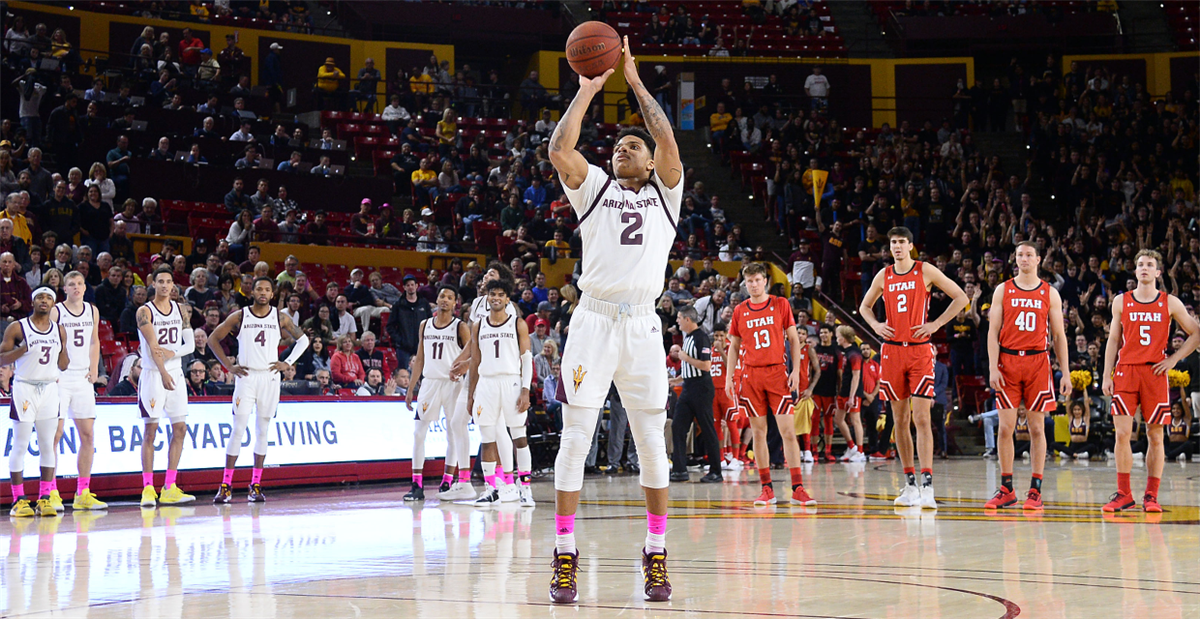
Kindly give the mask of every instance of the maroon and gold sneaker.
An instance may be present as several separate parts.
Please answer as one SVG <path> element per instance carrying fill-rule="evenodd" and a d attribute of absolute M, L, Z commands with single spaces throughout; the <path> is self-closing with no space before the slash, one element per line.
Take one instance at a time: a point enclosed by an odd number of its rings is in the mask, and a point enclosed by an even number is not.
<path fill-rule="evenodd" d="M 644 578 L 644 597 L 645 601 L 660 602 L 670 601 L 672 592 L 666 565 L 666 558 L 667 554 L 665 550 L 650 552 L 644 549 L 642 560 L 642 570 Z"/>
<path fill-rule="evenodd" d="M 247 498 L 248 502 L 265 502 L 265 494 L 263 493 L 261 485 L 256 483 L 251 483 L 248 488 L 248 494 Z"/>
<path fill-rule="evenodd" d="M 989 510 L 1005 508 L 1015 504 L 1017 501 L 1017 497 L 1013 491 L 1001 486 L 996 492 L 994 496 L 986 502 L 984 508 Z"/>
<path fill-rule="evenodd" d="M 232 494 L 230 485 L 222 483 L 213 499 L 214 504 L 229 504 L 232 500 Z"/>
<path fill-rule="evenodd" d="M 578 593 L 577 586 L 578 552 L 569 553 L 557 551 L 552 566 L 554 571 L 549 592 L 550 602 L 558 604 L 572 604 L 577 601 Z"/>
<path fill-rule="evenodd" d="M 1119 512 L 1136 506 L 1136 502 L 1132 497 L 1132 495 L 1119 492 L 1115 492 L 1110 498 L 1110 502 L 1102 507 L 1102 511 L 1110 513 Z"/>

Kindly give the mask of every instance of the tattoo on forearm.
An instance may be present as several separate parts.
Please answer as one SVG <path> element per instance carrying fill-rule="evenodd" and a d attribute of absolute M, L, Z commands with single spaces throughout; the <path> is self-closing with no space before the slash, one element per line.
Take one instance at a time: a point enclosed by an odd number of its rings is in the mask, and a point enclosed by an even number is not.
<path fill-rule="evenodd" d="M 643 87 L 640 92 L 636 92 L 638 101 L 642 109 L 644 119 L 647 129 L 656 140 L 661 136 L 671 134 L 672 130 L 670 123 L 663 110 L 658 104 L 655 98 Z"/>

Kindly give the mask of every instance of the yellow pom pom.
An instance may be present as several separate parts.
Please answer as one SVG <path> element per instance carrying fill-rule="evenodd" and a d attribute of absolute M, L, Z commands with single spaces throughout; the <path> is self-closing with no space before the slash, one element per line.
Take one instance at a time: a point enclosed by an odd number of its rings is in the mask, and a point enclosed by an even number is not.
<path fill-rule="evenodd" d="M 1169 387 L 1176 388 L 1186 387 L 1190 382 L 1190 373 L 1186 371 L 1173 370 L 1169 370 L 1168 375 Z"/>
<path fill-rule="evenodd" d="M 746 458 L 751 461 L 754 461 L 755 459 L 754 451 L 752 449 L 748 449 L 746 453 Z"/>
<path fill-rule="evenodd" d="M 1093 378 L 1091 372 L 1086 370 L 1075 370 L 1070 373 L 1070 376 L 1073 389 L 1079 391 L 1083 391 L 1090 387 L 1093 381 Z"/>

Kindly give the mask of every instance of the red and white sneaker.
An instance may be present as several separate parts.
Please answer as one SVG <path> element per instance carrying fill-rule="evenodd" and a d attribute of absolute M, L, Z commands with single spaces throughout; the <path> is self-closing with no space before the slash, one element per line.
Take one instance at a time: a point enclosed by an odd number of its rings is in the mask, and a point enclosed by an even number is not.
<path fill-rule="evenodd" d="M 1146 493 L 1144 496 L 1143 501 L 1143 510 L 1147 513 L 1161 513 L 1164 511 L 1159 503 L 1158 503 L 1156 495 Z"/>
<path fill-rule="evenodd" d="M 1109 513 L 1119 512 L 1136 506 L 1136 502 L 1130 494 L 1125 494 L 1120 492 L 1116 492 L 1110 497 L 1110 501 L 1102 507 L 1102 511 Z"/>
<path fill-rule="evenodd" d="M 762 487 L 762 491 L 758 498 L 754 499 L 754 506 L 763 506 L 776 504 L 777 500 L 772 487 L 773 486 L 767 485 Z"/>
<path fill-rule="evenodd" d="M 810 496 L 805 490 L 803 486 L 798 486 L 793 492 L 790 499 L 791 504 L 795 505 L 812 506 L 817 506 L 817 501 Z"/>
<path fill-rule="evenodd" d="M 1031 488 L 1028 492 L 1026 500 L 1022 506 L 1024 510 L 1038 511 L 1042 511 L 1044 507 L 1039 490 Z"/>
<path fill-rule="evenodd" d="M 985 509 L 1001 509 L 1013 505 L 1017 502 L 1017 498 L 1014 492 L 1002 486 L 996 490 L 996 494 L 984 504 Z"/>

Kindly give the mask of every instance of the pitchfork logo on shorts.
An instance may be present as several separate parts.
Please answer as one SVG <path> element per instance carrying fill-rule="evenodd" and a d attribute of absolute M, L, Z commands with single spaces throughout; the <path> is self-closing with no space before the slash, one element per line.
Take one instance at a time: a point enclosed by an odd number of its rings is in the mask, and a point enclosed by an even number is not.
<path fill-rule="evenodd" d="M 27 411 L 29 407 L 29 403 L 26 399 L 26 401 L 23 401 L 22 412 L 27 412 Z"/>
<path fill-rule="evenodd" d="M 156 401 L 153 397 L 150 401 L 150 408 L 153 409 L 154 409 L 156 404 Z"/>
<path fill-rule="evenodd" d="M 429 402 L 428 404 L 427 402 L 422 404 L 422 411 L 423 413 L 427 412 L 429 407 Z"/>
<path fill-rule="evenodd" d="M 240 396 L 239 398 L 235 398 L 235 408 L 238 407 L 240 407 Z"/>
<path fill-rule="evenodd" d="M 587 373 L 580 364 L 576 369 L 573 370 L 573 377 L 574 391 L 577 393 Z"/>

